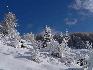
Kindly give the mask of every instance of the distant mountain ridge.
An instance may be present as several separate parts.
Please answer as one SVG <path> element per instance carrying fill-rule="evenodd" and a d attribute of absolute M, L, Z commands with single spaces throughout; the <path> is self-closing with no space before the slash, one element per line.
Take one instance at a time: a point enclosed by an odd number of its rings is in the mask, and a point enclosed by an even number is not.
<path fill-rule="evenodd" d="M 82 48 L 85 48 L 86 44 L 86 41 L 90 41 L 88 42 L 93 43 L 93 32 L 73 32 L 75 33 L 70 33 L 70 37 L 71 37 L 69 41 L 69 46 L 74 48 L 78 48 L 76 49 L 80 48 L 78 49 Z M 93 45 L 92 44 L 92 46 L 93 46 Z M 75 46 L 76 47 L 74 47 L 74 46 Z"/>

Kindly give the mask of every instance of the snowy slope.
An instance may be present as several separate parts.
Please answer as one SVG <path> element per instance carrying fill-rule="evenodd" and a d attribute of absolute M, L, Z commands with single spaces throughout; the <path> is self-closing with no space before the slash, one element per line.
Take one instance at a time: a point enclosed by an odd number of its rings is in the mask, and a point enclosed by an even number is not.
<path fill-rule="evenodd" d="M 9 47 L 8 47 L 8 50 L 7 49 L 2 49 L 2 48 L 0 48 L 0 51 L 1 49 L 3 50 L 0 52 L 0 69 L 2 69 L 2 70 L 59 70 L 62 69 L 62 66 L 53 65 L 48 63 L 40 63 L 39 65 L 38 63 L 35 62 L 30 60 L 27 60 L 27 59 L 20 59 L 20 58 L 15 58 L 14 56 L 11 56 L 14 55 L 12 54 L 13 52 L 9 54 L 7 54 L 6 51 L 9 51 Z M 14 51 L 14 49 L 11 48 Z M 4 47 L 3 47 L 4 48 Z M 14 54 L 15 54 L 15 53 Z M 12 55 L 11 55 L 12 54 Z"/>
<path fill-rule="evenodd" d="M 46 57 L 48 58 L 38 57 L 42 60 L 41 61 L 40 63 L 37 63 L 31 60 L 30 58 L 31 58 L 29 54 L 25 54 L 26 52 L 30 52 L 28 53 L 32 52 L 27 49 L 18 48 L 14 48 L 10 46 L 2 45 L 0 45 L 0 70 L 64 70 L 72 67 L 73 69 L 73 67 L 76 68 L 81 68 L 78 66 L 74 66 L 68 67 L 65 65 L 59 62 L 55 59 L 53 61 L 49 59 L 51 58 Z M 21 55 L 23 56 L 20 56 Z"/>

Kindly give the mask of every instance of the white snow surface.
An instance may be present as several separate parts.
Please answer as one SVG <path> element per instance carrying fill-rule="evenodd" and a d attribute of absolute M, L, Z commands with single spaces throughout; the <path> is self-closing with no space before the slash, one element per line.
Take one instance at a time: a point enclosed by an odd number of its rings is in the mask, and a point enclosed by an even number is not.
<path fill-rule="evenodd" d="M 65 64 L 60 62 L 56 59 L 51 57 L 50 59 L 50 57 L 46 57 L 42 55 L 41 54 L 42 57 L 39 56 L 40 62 L 38 63 L 31 60 L 31 55 L 33 54 L 30 54 L 31 50 L 27 49 L 23 48 L 25 49 L 21 48 L 16 48 L 9 46 L 4 45 L 0 45 L 0 70 L 64 70 L 70 68 L 82 68 L 78 66 L 73 64 L 73 65 L 69 67 L 65 65 L 63 65 Z"/>
<path fill-rule="evenodd" d="M 18 54 L 22 54 L 27 51 L 28 51 L 28 49 L 16 48 L 12 48 L 14 47 L 8 46 L 0 45 L 0 70 L 58 70 L 66 68 L 66 66 L 62 66 L 57 64 L 51 64 L 47 62 L 36 63 L 36 62 L 29 60 L 28 60 L 24 58 L 16 58 Z"/>

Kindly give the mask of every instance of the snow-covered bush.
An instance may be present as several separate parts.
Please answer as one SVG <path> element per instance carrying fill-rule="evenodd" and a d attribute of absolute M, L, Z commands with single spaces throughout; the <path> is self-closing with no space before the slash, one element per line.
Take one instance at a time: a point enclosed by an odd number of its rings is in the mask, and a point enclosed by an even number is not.
<path fill-rule="evenodd" d="M 27 44 L 28 48 L 31 48 L 32 45 L 35 49 L 39 47 L 36 47 L 40 45 L 39 44 L 35 39 L 35 38 L 34 34 L 30 33 L 26 33 L 28 34 L 24 34 L 22 37 L 22 39 L 26 42 L 23 42 L 23 46 L 25 44 Z M 37 44 L 38 44 L 38 45 L 37 46 Z"/>

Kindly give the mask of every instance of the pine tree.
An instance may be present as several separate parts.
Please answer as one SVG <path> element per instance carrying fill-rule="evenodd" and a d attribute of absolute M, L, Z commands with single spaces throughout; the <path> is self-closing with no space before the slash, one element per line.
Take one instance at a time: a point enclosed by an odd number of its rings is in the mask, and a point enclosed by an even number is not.
<path fill-rule="evenodd" d="M 88 41 L 86 41 L 86 47 L 88 50 L 92 49 L 92 43 L 91 43 Z"/>
<path fill-rule="evenodd" d="M 66 29 L 66 32 L 64 36 L 63 35 L 63 34 L 62 32 L 60 36 L 63 37 L 63 38 L 62 43 L 58 46 L 60 51 L 59 54 L 62 56 L 60 57 L 64 57 L 64 53 L 68 53 L 69 55 L 70 49 L 68 46 L 68 42 L 70 38 L 68 31 Z"/>
<path fill-rule="evenodd" d="M 63 37 L 63 41 L 65 44 L 65 48 L 68 48 L 68 42 L 70 38 L 68 31 L 66 30 L 65 36 Z"/>
<path fill-rule="evenodd" d="M 45 34 L 44 35 L 44 39 L 46 42 L 50 42 L 52 37 L 52 35 L 50 27 L 46 27 L 48 26 L 46 24 Z"/>
<path fill-rule="evenodd" d="M 53 38 L 52 35 L 50 27 L 49 26 L 48 28 L 46 24 L 45 33 L 44 31 L 44 36 L 43 47 L 47 47 L 47 42 L 50 42 L 52 39 Z"/>
<path fill-rule="evenodd" d="M 62 32 L 61 31 L 60 37 L 63 37 L 64 36 Z"/>
<path fill-rule="evenodd" d="M 92 70 L 93 68 L 93 54 L 92 43 L 91 43 L 88 41 L 86 41 L 86 47 L 89 51 L 89 58 L 87 62 L 87 65 L 88 69 L 86 70 Z"/>

